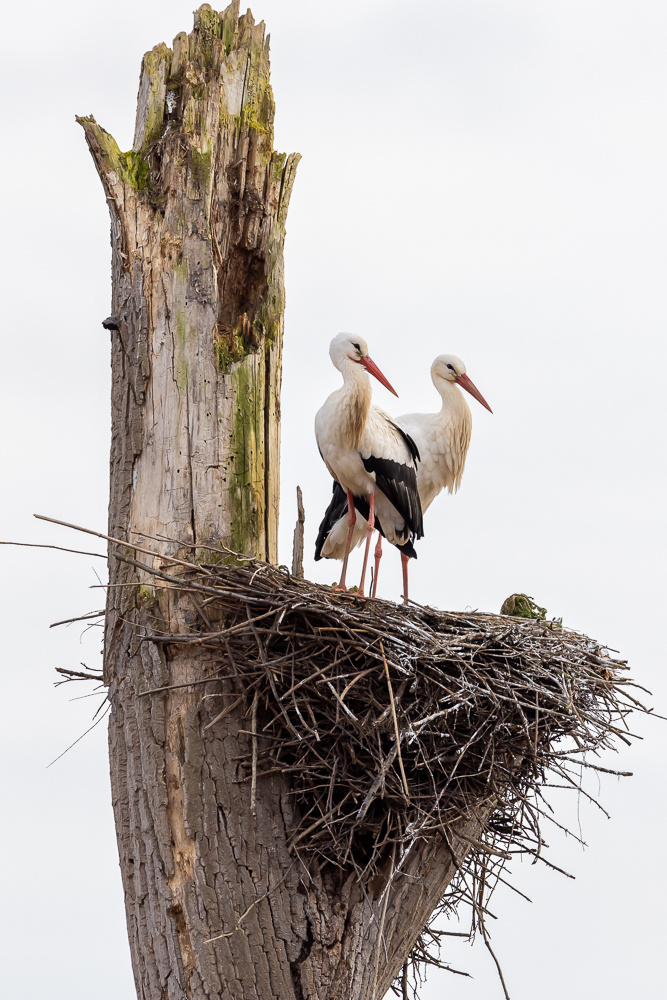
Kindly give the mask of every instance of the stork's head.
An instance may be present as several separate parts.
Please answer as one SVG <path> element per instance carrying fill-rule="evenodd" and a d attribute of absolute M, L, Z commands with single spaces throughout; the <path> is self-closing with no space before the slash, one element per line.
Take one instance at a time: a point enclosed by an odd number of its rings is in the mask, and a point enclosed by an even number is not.
<path fill-rule="evenodd" d="M 441 380 L 450 383 L 455 383 L 468 392 L 482 404 L 489 412 L 493 412 L 488 404 L 467 375 L 465 365 L 461 359 L 454 355 L 444 354 L 437 357 L 431 366 L 431 376 L 436 389 L 440 389 L 438 384 Z"/>
<path fill-rule="evenodd" d="M 346 333 L 339 333 L 331 342 L 329 351 L 331 359 L 335 367 L 344 374 L 347 363 L 360 364 L 368 373 L 372 375 L 394 395 L 398 395 L 386 378 L 369 356 L 367 344 L 364 339 L 354 334 Z"/>

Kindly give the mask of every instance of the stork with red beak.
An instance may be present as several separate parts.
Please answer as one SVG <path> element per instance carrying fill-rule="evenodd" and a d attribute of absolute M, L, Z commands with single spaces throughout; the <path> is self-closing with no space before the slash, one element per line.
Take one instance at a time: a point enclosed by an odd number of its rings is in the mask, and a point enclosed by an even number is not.
<path fill-rule="evenodd" d="M 452 493 L 459 489 L 470 441 L 472 422 L 471 412 L 459 387 L 465 390 L 490 412 L 491 408 L 468 376 L 464 362 L 455 355 L 443 354 L 436 358 L 431 367 L 431 379 L 442 400 L 441 409 L 435 413 L 413 413 L 396 418 L 395 422 L 416 447 L 419 458 L 417 482 L 422 511 L 426 511 L 433 501 L 444 488 Z M 319 531 L 324 535 L 319 545 L 319 551 L 326 556 L 340 557 L 340 537 L 347 510 L 347 500 L 342 491 L 334 486 L 334 497 Z M 375 552 L 375 565 L 373 585 L 373 597 L 376 592 L 383 531 L 380 530 Z M 360 543 L 367 524 L 359 517 L 351 541 L 352 548 Z"/>
<path fill-rule="evenodd" d="M 366 545 L 359 593 L 363 595 L 371 535 L 376 525 L 381 525 L 384 536 L 402 551 L 405 591 L 407 595 L 407 559 L 415 555 L 412 539 L 422 537 L 422 514 L 417 485 L 417 469 L 418 453 L 413 441 L 388 415 L 371 403 L 370 374 L 396 396 L 395 390 L 369 356 L 366 342 L 358 336 L 342 332 L 331 341 L 330 358 L 343 377 L 343 386 L 331 394 L 316 415 L 315 430 L 319 451 L 327 467 L 345 500 L 347 518 L 332 511 L 336 495 L 321 527 L 316 550 L 316 560 L 323 555 L 337 557 L 343 540 L 343 566 L 339 589 L 345 590 L 347 563 L 357 520 L 357 508 L 364 518 Z M 322 552 L 322 546 L 336 524 L 336 536 L 331 541 L 332 552 Z M 325 521 L 329 526 L 323 535 Z"/>
<path fill-rule="evenodd" d="M 420 451 L 421 459 L 418 474 L 418 486 L 423 511 L 426 511 L 438 494 L 445 488 L 451 493 L 459 489 L 470 441 L 472 425 L 472 416 L 466 400 L 459 387 L 471 395 L 491 413 L 491 408 L 466 373 L 466 365 L 456 355 L 444 354 L 436 358 L 431 367 L 431 379 L 442 400 L 441 409 L 435 413 L 412 413 L 396 418 L 396 422 L 414 439 Z"/>

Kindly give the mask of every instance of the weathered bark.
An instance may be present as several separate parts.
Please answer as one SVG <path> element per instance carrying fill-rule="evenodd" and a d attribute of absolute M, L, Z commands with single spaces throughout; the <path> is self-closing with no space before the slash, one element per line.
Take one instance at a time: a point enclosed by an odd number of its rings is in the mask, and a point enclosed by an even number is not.
<path fill-rule="evenodd" d="M 113 138 L 90 118 L 80 119 L 107 194 L 112 224 L 113 313 L 104 324 L 112 331 L 113 367 L 110 531 L 165 536 L 192 543 L 224 538 L 231 547 L 275 562 L 277 556 L 279 448 L 278 421 L 283 311 L 283 244 L 285 220 L 298 158 L 272 152 L 274 105 L 269 79 L 268 47 L 263 24 L 255 25 L 250 14 L 238 18 L 238 2 L 220 16 L 205 5 L 197 12 L 194 32 L 176 36 L 171 50 L 162 43 L 145 55 L 142 66 L 133 151 L 121 154 Z"/>
<path fill-rule="evenodd" d="M 113 295 L 111 316 L 104 322 L 112 337 L 112 418 L 110 534 L 151 550 L 156 568 L 164 555 L 196 556 L 198 547 L 220 540 L 232 549 L 277 562 L 280 370 L 283 314 L 283 245 L 285 221 L 298 156 L 277 155 L 272 148 L 273 99 L 269 83 L 268 42 L 250 14 L 238 17 L 238 0 L 220 15 L 205 4 L 196 14 L 193 33 L 177 35 L 172 50 L 161 44 L 143 58 L 134 149 L 125 155 L 93 118 L 80 119 L 104 186 L 111 214 Z M 306 867 L 287 843 L 295 824 L 287 782 L 280 775 L 260 779 L 255 814 L 238 757 L 248 751 L 248 724 L 240 707 L 206 730 L 225 703 L 226 681 L 188 687 L 220 665 L 211 652 L 139 641 L 143 630 L 182 633 L 201 610 L 189 594 L 161 588 L 131 560 L 147 558 L 127 551 L 124 561 L 111 555 L 104 669 L 111 699 L 110 744 L 112 791 L 137 996 L 146 1000 L 224 998 L 228 1000 L 363 1000 L 384 994 L 457 867 L 451 851 L 444 843 L 417 843 L 389 894 L 381 876 L 363 892 L 351 877 L 341 880 L 333 868 Z M 463 856 L 482 825 L 473 815 L 453 848 Z M 150 688 L 171 688 L 145 697 Z"/>

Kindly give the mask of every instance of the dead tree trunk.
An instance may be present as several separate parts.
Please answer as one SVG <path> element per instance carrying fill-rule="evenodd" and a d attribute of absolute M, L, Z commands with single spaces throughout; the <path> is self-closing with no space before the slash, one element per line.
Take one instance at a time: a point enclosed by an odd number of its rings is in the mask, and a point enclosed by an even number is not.
<path fill-rule="evenodd" d="M 125 154 L 91 116 L 80 120 L 104 187 L 111 214 L 113 294 L 111 315 L 105 322 L 112 339 L 112 421 L 109 534 L 140 547 L 111 553 L 105 645 L 105 670 L 112 710 L 109 733 L 113 800 L 137 995 L 144 1000 L 303 1000 L 365 1000 L 385 993 L 457 867 L 454 859 L 479 832 L 480 820 L 472 816 L 451 850 L 441 843 L 419 844 L 403 866 L 404 876 L 388 894 L 382 877 L 364 893 L 352 878 L 315 863 L 307 870 L 287 843 L 295 819 L 287 781 L 280 775 L 261 779 L 252 804 L 250 783 L 240 781 L 239 757 L 247 752 L 251 719 L 230 698 L 224 681 L 202 686 L 201 680 L 220 665 L 220 656 L 203 647 L 141 641 L 141 634 L 182 634 L 205 609 L 192 595 L 141 571 L 142 561 L 160 570 L 165 556 L 204 560 L 215 542 L 274 563 L 277 559 L 279 404 L 283 310 L 283 244 L 286 216 L 298 157 L 273 152 L 273 101 L 264 28 L 234 2 L 220 15 L 204 4 L 196 13 L 194 31 L 157 46 L 143 60 L 133 149 Z M 226 704 L 229 714 L 206 729 Z"/>

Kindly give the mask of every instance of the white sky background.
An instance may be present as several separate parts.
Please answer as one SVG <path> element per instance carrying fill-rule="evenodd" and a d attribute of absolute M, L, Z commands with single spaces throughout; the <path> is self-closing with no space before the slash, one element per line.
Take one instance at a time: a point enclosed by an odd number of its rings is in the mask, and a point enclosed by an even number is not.
<path fill-rule="evenodd" d="M 328 341 L 340 329 L 361 333 L 401 400 L 374 386 L 377 401 L 395 414 L 439 406 L 427 372 L 436 353 L 456 352 L 495 411 L 492 417 L 472 400 L 473 438 L 461 491 L 431 507 L 412 577 L 412 597 L 444 608 L 496 610 L 514 590 L 529 593 L 552 614 L 621 651 L 663 715 L 667 706 L 663 637 L 665 604 L 664 437 L 667 97 L 667 8 L 662 0 L 356 0 L 257 0 L 252 10 L 271 30 L 277 149 L 303 153 L 288 219 L 281 560 L 290 562 L 297 481 L 304 489 L 308 554 L 331 489 L 311 432 L 314 412 L 340 379 L 327 358 Z M 0 380 L 1 537 L 103 551 L 95 540 L 32 520 L 35 511 L 104 531 L 108 488 L 109 338 L 100 325 L 110 308 L 109 225 L 103 193 L 74 114 L 93 113 L 126 149 L 131 143 L 142 52 L 192 26 L 191 4 L 117 0 L 113 7 L 66 0 L 5 9 L 2 193 L 5 332 Z M 0 920 L 3 992 L 14 1000 L 133 1000 L 109 789 L 104 722 L 53 767 L 45 766 L 88 727 L 98 699 L 68 702 L 90 689 L 52 688 L 54 666 L 100 665 L 100 630 L 48 629 L 49 623 L 103 607 L 103 591 L 87 589 L 106 568 L 102 559 L 2 546 L 2 804 L 3 905 Z M 643 742 L 604 763 L 636 772 L 634 779 L 602 779 L 601 796 L 612 821 L 582 802 L 579 814 L 587 851 L 549 829 L 550 859 L 577 876 L 574 882 L 542 867 L 514 864 L 513 882 L 534 901 L 530 905 L 504 888 L 494 899 L 491 931 L 513 1000 L 663 998 L 667 723 L 636 719 Z M 423 1000 L 503 998 L 487 950 L 453 940 L 443 954 L 474 979 L 432 973 Z M 399 559 L 388 549 L 379 582 L 383 596 L 399 598 Z M 306 575 L 330 583 L 340 565 L 306 560 Z M 578 823 L 575 801 L 561 815 Z"/>

